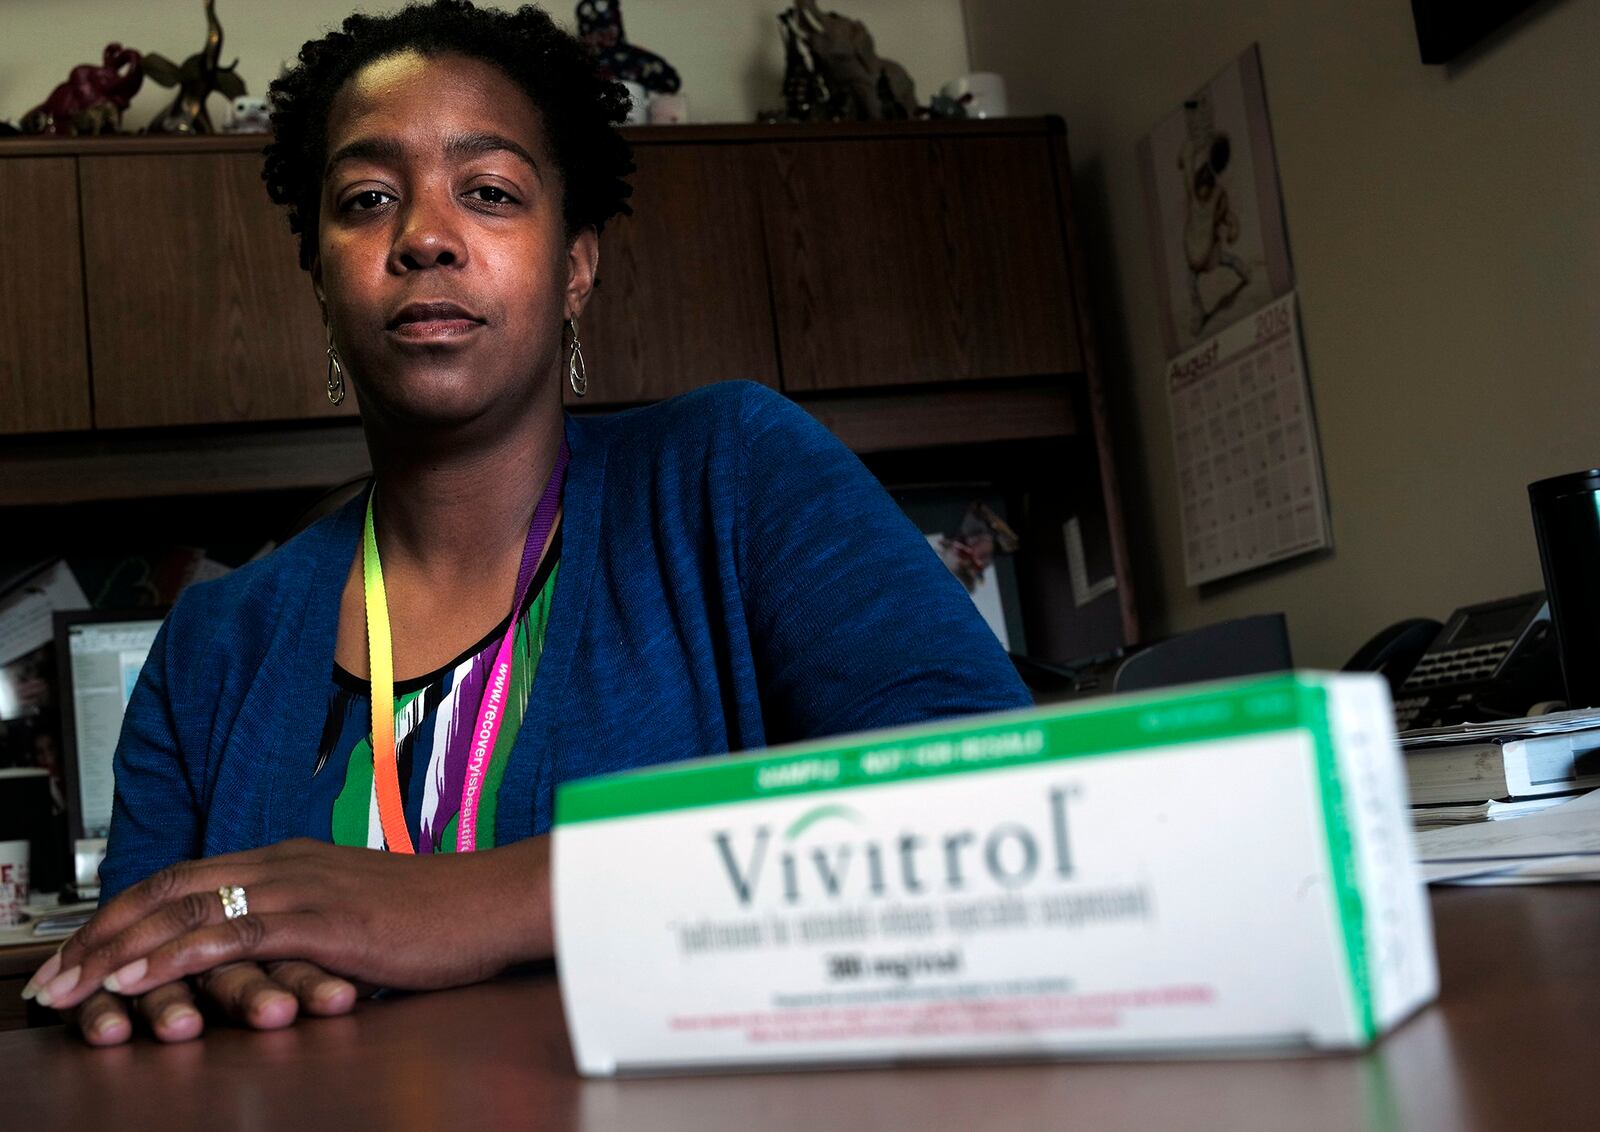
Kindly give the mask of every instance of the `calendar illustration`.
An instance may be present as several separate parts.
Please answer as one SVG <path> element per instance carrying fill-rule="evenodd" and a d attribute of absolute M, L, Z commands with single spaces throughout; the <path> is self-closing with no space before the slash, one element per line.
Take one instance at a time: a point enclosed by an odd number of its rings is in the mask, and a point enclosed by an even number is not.
<path fill-rule="evenodd" d="M 1333 545 L 1320 449 L 1304 365 L 1295 292 L 1291 292 L 1168 363 L 1167 387 L 1178 477 L 1187 584 L 1197 585 Z"/>

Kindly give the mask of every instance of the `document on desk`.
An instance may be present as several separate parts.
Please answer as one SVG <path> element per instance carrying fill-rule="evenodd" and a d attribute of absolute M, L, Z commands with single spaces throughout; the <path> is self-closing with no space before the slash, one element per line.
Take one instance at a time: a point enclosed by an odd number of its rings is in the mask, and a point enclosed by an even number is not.
<path fill-rule="evenodd" d="M 1437 984 L 1427 903 L 1412 859 L 1405 789 L 1386 686 L 1376 677 L 1308 674 L 1235 681 L 846 737 L 563 784 L 558 791 L 552 862 L 559 973 L 576 1059 L 584 1074 L 801 1066 L 940 1058 L 1245 1054 L 1270 1049 L 1360 1049 L 1434 996 Z"/>
<path fill-rule="evenodd" d="M 58 560 L 35 574 L 0 600 L 0 664 L 6 664 L 54 640 L 53 612 L 87 609 L 90 603 L 65 560 Z"/>
<path fill-rule="evenodd" d="M 1501 878 L 1495 883 L 1513 883 L 1519 876 L 1524 883 L 1600 879 L 1600 789 L 1558 806 L 1526 817 L 1496 822 L 1485 822 L 1416 834 L 1413 843 L 1427 883 L 1459 882 L 1469 878 L 1495 876 Z"/>
<path fill-rule="evenodd" d="M 1400 740 L 1406 752 L 1434 747 L 1503 742 L 1600 729 L 1600 712 L 1592 709 L 1555 712 L 1537 716 L 1464 723 L 1435 728 L 1415 729 L 1401 733 Z"/>

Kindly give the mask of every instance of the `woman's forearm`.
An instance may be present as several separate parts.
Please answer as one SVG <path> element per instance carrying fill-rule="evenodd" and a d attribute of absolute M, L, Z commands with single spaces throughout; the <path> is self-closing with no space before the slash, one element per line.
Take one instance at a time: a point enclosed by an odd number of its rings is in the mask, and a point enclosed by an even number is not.
<path fill-rule="evenodd" d="M 554 952 L 551 875 L 550 870 L 550 835 L 543 835 L 472 855 L 470 882 L 462 887 L 468 914 L 480 917 L 479 923 L 492 927 L 491 937 L 503 947 L 504 960 L 498 969 L 550 957 Z"/>

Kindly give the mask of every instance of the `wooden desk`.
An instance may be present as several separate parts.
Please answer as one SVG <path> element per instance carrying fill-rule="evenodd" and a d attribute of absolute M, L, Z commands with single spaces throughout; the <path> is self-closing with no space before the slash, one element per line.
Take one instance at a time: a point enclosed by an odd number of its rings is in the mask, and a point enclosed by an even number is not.
<path fill-rule="evenodd" d="M 26 942 L 0 946 L 0 1032 L 23 1028 L 27 1023 L 27 1005 L 19 996 L 29 977 L 60 946 L 60 940 L 38 941 L 30 940 Z"/>
<path fill-rule="evenodd" d="M 1365 1055 L 1247 1061 L 982 1066 L 587 1082 L 573 1072 L 555 980 L 528 976 L 453 992 L 365 1004 L 355 1015 L 266 1034 L 221 1031 L 188 1045 L 89 1050 L 59 1028 L 0 1034 L 0 1072 L 9 1083 L 4 1125 L 18 1130 L 115 1127 L 357 1129 L 526 1128 L 714 1130 L 1126 1128 L 1349 1130 L 1594 1128 L 1600 1111 L 1600 899 L 1592 886 L 1441 891 L 1433 897 L 1443 978 L 1442 999 Z"/>

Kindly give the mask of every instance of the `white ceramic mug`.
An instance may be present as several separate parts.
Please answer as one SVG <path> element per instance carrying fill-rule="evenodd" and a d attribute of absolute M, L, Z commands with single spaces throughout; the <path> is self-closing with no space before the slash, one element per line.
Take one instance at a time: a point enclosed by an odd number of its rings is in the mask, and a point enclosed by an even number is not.
<path fill-rule="evenodd" d="M 964 105 L 969 118 L 993 118 L 1006 116 L 1008 112 L 1005 82 L 1001 76 L 995 73 L 981 72 L 962 76 L 945 84 L 940 93 L 946 97 Z"/>
<path fill-rule="evenodd" d="M 627 89 L 632 102 L 626 121 L 627 125 L 642 125 L 648 122 L 648 95 L 645 87 L 640 83 L 629 81 L 622 81 L 621 85 Z"/>
<path fill-rule="evenodd" d="M 648 120 L 651 125 L 675 125 L 688 123 L 688 104 L 684 95 L 680 93 L 658 94 L 650 97 L 648 107 Z"/>
<path fill-rule="evenodd" d="M 11 927 L 22 923 L 29 896 L 29 873 L 30 843 L 26 840 L 0 841 L 0 927 Z"/>

